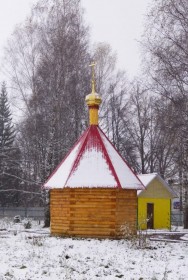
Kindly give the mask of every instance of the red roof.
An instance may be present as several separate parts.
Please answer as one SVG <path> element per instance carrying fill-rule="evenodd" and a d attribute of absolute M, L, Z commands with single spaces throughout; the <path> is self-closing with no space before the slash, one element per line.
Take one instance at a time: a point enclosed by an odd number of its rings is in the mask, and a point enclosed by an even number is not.
<path fill-rule="evenodd" d="M 122 158 L 113 145 L 98 126 L 92 124 L 82 135 L 70 152 L 55 170 L 44 185 L 45 188 L 61 188 L 68 187 L 72 188 L 81 187 L 98 188 L 96 187 L 112 188 L 135 189 L 144 189 L 143 185 L 126 161 Z"/>

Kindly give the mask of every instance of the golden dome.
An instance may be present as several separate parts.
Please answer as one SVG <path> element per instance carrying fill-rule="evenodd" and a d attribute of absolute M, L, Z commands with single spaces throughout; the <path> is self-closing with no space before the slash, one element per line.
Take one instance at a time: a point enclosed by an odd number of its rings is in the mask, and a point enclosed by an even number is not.
<path fill-rule="evenodd" d="M 96 105 L 99 106 L 101 104 L 102 100 L 100 96 L 98 95 L 100 94 L 95 93 L 91 92 L 93 93 L 88 94 L 85 99 L 86 102 L 88 106 L 92 106 Z"/>
<path fill-rule="evenodd" d="M 92 68 L 92 92 L 86 96 L 85 100 L 87 105 L 88 105 L 89 109 L 89 115 L 90 125 L 98 125 L 98 110 L 100 103 L 101 105 L 102 100 L 100 96 L 95 90 L 95 77 L 94 66 L 97 64 L 93 63 L 90 65 Z"/>

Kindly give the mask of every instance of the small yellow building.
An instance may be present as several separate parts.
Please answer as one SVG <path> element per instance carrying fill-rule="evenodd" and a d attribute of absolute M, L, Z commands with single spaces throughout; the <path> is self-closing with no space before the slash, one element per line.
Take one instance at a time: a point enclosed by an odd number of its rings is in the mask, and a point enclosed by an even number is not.
<path fill-rule="evenodd" d="M 176 196 L 172 189 L 168 185 L 157 173 L 152 173 L 150 174 L 143 174 L 138 176 L 140 180 L 146 188 L 143 190 L 137 192 L 138 198 L 138 229 L 171 229 L 171 200 Z"/>

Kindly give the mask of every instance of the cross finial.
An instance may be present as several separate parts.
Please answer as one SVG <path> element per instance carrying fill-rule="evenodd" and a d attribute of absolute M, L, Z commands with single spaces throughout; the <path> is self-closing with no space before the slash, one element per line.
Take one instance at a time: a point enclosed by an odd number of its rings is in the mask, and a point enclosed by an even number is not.
<path fill-rule="evenodd" d="M 93 62 L 88 66 L 92 67 L 92 92 L 94 95 L 95 91 L 95 68 L 93 68 L 97 65 L 95 64 L 97 63 Z"/>

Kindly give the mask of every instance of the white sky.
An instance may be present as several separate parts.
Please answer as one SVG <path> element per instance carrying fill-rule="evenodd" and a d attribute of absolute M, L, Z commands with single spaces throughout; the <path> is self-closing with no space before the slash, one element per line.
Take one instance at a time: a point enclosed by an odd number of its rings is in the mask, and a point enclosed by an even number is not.
<path fill-rule="evenodd" d="M 146 12 L 146 7 L 151 0 L 81 0 L 86 11 L 85 16 L 86 22 L 91 26 L 91 36 L 92 42 L 105 42 L 109 43 L 114 51 L 117 51 L 118 59 L 118 66 L 123 69 L 125 69 L 130 76 L 136 74 L 139 68 L 139 45 L 136 40 L 140 40 L 140 36 L 143 31 L 143 16 Z M 37 0 L 0 0 L 0 57 L 2 56 L 3 50 L 3 46 L 5 45 L 8 38 L 14 30 L 15 25 L 23 21 L 28 14 L 33 3 L 37 3 Z"/>
<path fill-rule="evenodd" d="M 90 24 L 91 30 L 92 40 L 95 42 L 108 42 L 111 46 L 113 50 L 117 52 L 118 58 L 118 64 L 119 68 L 126 70 L 130 77 L 138 73 L 140 61 L 139 46 L 138 42 L 140 38 L 143 31 L 144 17 L 147 7 L 152 0 L 81 0 L 86 10 L 86 21 Z"/>
<path fill-rule="evenodd" d="M 15 25 L 23 21 L 29 12 L 31 8 L 33 3 L 38 2 L 35 0 L 0 0 L 0 45 L 1 51 L 2 53 L 2 48 L 3 46 L 6 42 L 8 38 L 11 34 L 13 32 Z"/>

